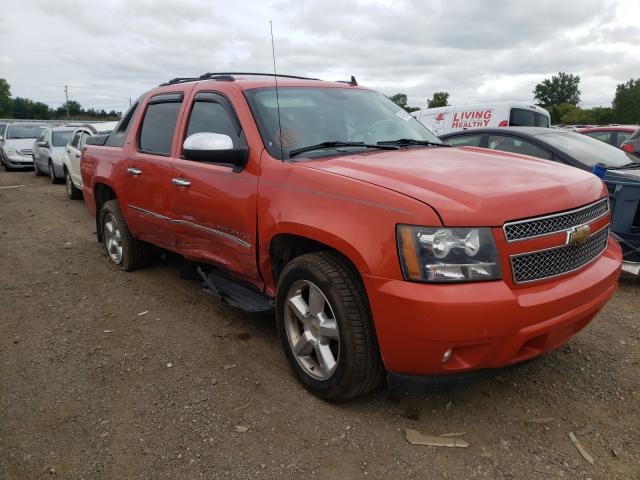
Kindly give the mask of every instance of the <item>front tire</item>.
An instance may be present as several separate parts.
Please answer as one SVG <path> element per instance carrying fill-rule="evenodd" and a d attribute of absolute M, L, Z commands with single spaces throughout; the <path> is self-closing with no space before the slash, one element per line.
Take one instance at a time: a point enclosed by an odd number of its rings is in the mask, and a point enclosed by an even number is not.
<path fill-rule="evenodd" d="M 127 226 L 118 204 L 117 200 L 106 201 L 100 210 L 100 225 L 102 229 L 102 238 L 107 254 L 116 268 L 125 271 L 131 271 L 147 267 L 151 262 L 151 249 L 150 245 L 135 238 L 132 234 Z"/>
<path fill-rule="evenodd" d="M 71 178 L 69 171 L 65 167 L 65 183 L 66 189 L 69 199 L 74 200 L 80 199 L 82 197 L 82 193 L 80 189 L 76 188 Z"/>
<path fill-rule="evenodd" d="M 49 159 L 48 166 L 48 170 L 49 178 L 52 184 L 57 184 L 58 180 L 56 176 L 55 177 L 55 172 L 52 161 L 50 160 Z"/>
<path fill-rule="evenodd" d="M 279 278 L 276 299 L 276 308 L 278 333 L 288 361 L 301 383 L 314 394 L 328 401 L 343 401 L 367 393 L 380 384 L 385 372 L 381 358 L 366 294 L 358 273 L 344 258 L 334 252 L 317 252 L 297 257 L 286 266 Z"/>
<path fill-rule="evenodd" d="M 35 176 L 42 176 L 43 174 L 40 170 L 35 159 L 35 158 L 33 159 L 34 163 L 34 172 Z"/>

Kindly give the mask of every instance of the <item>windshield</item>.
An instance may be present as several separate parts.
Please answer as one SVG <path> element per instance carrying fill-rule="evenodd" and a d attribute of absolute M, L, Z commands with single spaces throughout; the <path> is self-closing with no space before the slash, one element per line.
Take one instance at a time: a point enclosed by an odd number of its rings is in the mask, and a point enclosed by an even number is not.
<path fill-rule="evenodd" d="M 609 167 L 619 167 L 634 162 L 639 162 L 640 160 L 634 156 L 622 150 L 588 136 L 571 132 L 562 133 L 558 132 L 556 133 L 548 133 L 537 135 L 536 137 L 554 147 L 566 153 L 580 162 L 589 166 L 601 163 Z"/>
<path fill-rule="evenodd" d="M 24 125 L 12 124 L 8 126 L 7 131 L 6 139 L 24 139 L 37 138 L 44 127 L 35 125 Z"/>
<path fill-rule="evenodd" d="M 65 146 L 69 142 L 73 133 L 73 130 L 66 131 L 52 131 L 52 143 L 54 147 Z"/>
<path fill-rule="evenodd" d="M 286 87 L 278 89 L 278 102 L 276 103 L 276 88 L 263 88 L 247 90 L 245 94 L 250 105 L 264 143 L 271 156 L 280 159 L 290 159 L 290 152 L 326 142 L 360 142 L 370 145 L 402 139 L 432 142 L 441 145 L 441 141 L 409 114 L 380 93 L 367 90 L 340 88 L 325 88 Z M 350 145 L 308 151 L 294 159 L 341 154 L 346 152 L 364 151 L 366 147 Z M 280 127 L 278 118 L 278 103 L 280 113 Z"/>

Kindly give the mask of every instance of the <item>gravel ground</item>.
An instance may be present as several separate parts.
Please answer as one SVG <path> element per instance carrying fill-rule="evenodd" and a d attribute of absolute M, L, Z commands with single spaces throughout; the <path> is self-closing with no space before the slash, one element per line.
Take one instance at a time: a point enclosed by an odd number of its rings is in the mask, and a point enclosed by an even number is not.
<path fill-rule="evenodd" d="M 195 282 L 177 279 L 182 262 L 173 256 L 159 257 L 151 269 L 125 274 L 112 267 L 95 237 L 95 223 L 81 201 L 69 201 L 63 188 L 27 172 L 0 173 L 0 479 L 67 478 L 71 479 L 182 478 L 428 478 L 433 479 L 640 478 L 640 281 L 623 277 L 618 293 L 598 317 L 569 344 L 522 367 L 439 394 L 408 395 L 381 389 L 342 406 L 324 403 L 302 389 L 289 370 L 277 341 L 273 318 L 249 316 L 207 296 Z M 469 448 L 444 448 L 410 445 L 403 436 L 407 428 L 434 435 L 460 431 Z M 593 466 L 583 458 L 568 437 L 571 431 L 594 460 Z"/>

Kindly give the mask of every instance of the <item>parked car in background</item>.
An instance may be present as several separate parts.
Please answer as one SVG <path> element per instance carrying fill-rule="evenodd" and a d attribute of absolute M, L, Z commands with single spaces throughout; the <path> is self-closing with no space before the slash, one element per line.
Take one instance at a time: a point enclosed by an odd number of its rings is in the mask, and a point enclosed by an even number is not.
<path fill-rule="evenodd" d="M 17 122 L 7 125 L 5 133 L 5 139 L 0 152 L 0 161 L 7 172 L 13 168 L 33 168 L 33 142 L 40 134 L 44 126 L 37 124 Z"/>
<path fill-rule="evenodd" d="M 640 158 L 640 129 L 637 129 L 632 135 L 621 144 L 621 148 L 625 151 L 634 155 Z"/>
<path fill-rule="evenodd" d="M 48 174 L 52 183 L 56 183 L 64 178 L 63 159 L 65 155 L 65 147 L 71 138 L 74 129 L 69 127 L 47 127 L 43 128 L 40 135 L 33 144 L 33 151 L 34 171 L 36 175 Z"/>
<path fill-rule="evenodd" d="M 6 129 L 8 125 L 8 123 L 4 122 L 6 123 L 0 123 L 0 150 L 4 142 L 4 138 Z"/>
<path fill-rule="evenodd" d="M 544 109 L 526 102 L 494 102 L 484 104 L 460 105 L 418 110 L 411 114 L 437 136 L 454 132 L 478 128 L 515 126 L 532 127 L 550 127 L 550 114 Z"/>
<path fill-rule="evenodd" d="M 64 179 L 67 192 L 70 199 L 80 199 L 82 196 L 82 178 L 80 170 L 80 164 L 81 152 L 88 138 L 97 135 L 102 135 L 110 133 L 118 122 L 112 122 L 86 123 L 75 128 L 68 143 L 65 148 L 65 152 L 62 158 L 62 176 Z"/>
<path fill-rule="evenodd" d="M 576 132 L 586 135 L 619 148 L 632 134 L 638 130 L 638 126 L 631 126 L 617 125 L 615 126 L 603 126 L 583 128 L 576 130 Z"/>
<path fill-rule="evenodd" d="M 524 128 L 511 127 L 507 128 L 496 128 L 478 129 L 444 135 L 439 138 L 451 146 L 472 146 L 532 156 L 562 163 L 590 171 L 595 164 L 602 163 L 610 169 L 636 168 L 640 166 L 640 159 L 622 150 L 613 147 L 591 137 L 567 130 L 540 128 Z"/>
<path fill-rule="evenodd" d="M 276 311 L 277 331 L 288 363 L 306 389 L 327 400 L 345 400 L 371 391 L 388 375 L 397 378 L 452 374 L 516 364 L 558 347 L 584 328 L 615 292 L 621 264 L 620 247 L 610 238 L 607 191 L 600 180 L 590 173 L 525 157 L 513 162 L 509 155 L 478 149 L 448 148 L 421 124 L 380 93 L 350 84 L 286 77 L 274 82 L 273 74 L 222 74 L 172 80 L 142 96 L 108 137 L 82 149 L 83 200 L 96 219 L 96 232 L 112 265 L 127 271 L 150 265 L 150 243 L 199 263 L 198 271 L 208 292 L 249 311 Z"/>

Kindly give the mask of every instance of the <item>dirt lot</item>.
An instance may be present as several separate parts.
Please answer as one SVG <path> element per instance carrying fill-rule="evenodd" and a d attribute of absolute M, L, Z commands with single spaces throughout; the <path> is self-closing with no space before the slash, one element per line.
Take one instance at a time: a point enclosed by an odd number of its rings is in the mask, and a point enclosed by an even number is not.
<path fill-rule="evenodd" d="M 177 279 L 182 263 L 174 257 L 159 258 L 151 269 L 128 274 L 113 269 L 95 238 L 95 225 L 82 201 L 69 201 L 63 188 L 28 172 L 0 173 L 0 479 L 69 478 L 101 479 L 148 478 L 431 478 L 435 479 L 502 478 L 640 478 L 640 281 L 623 278 L 619 292 L 600 315 L 568 345 L 525 366 L 441 394 L 407 395 L 379 389 L 371 395 L 343 405 L 326 404 L 304 391 L 291 374 L 278 344 L 272 318 L 253 318 L 203 294 L 196 282 Z M 403 438 L 406 427 L 428 434 L 462 432 L 469 448 L 441 448 L 411 445 Z M 567 436 L 572 430 L 595 461 L 592 466 L 579 453 Z"/>

